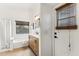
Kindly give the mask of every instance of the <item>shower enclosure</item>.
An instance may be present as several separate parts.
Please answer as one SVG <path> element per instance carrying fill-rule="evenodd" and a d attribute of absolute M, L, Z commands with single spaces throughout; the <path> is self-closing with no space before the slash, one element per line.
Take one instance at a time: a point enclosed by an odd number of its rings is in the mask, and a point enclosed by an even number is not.
<path fill-rule="evenodd" d="M 0 51 L 8 49 L 10 49 L 12 42 L 11 38 L 12 36 L 11 32 L 12 28 L 11 30 L 11 24 L 12 24 L 10 19 L 5 18 L 1 18 L 0 21 Z"/>

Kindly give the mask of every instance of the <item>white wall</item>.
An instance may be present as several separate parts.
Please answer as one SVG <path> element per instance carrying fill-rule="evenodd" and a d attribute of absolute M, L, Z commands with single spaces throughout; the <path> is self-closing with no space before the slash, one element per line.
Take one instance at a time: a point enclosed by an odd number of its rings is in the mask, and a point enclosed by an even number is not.
<path fill-rule="evenodd" d="M 52 54 L 52 49 L 51 45 L 52 43 L 51 38 L 52 40 L 52 34 L 51 36 L 52 32 L 51 21 L 51 10 L 50 6 L 43 3 L 42 5 L 41 3 L 40 9 L 41 7 L 40 11 L 41 9 L 40 14 L 41 12 L 40 16 L 41 20 L 40 21 L 40 26 L 41 24 L 40 29 L 41 27 L 40 31 L 41 29 L 41 55 L 44 56 L 51 56 Z"/>

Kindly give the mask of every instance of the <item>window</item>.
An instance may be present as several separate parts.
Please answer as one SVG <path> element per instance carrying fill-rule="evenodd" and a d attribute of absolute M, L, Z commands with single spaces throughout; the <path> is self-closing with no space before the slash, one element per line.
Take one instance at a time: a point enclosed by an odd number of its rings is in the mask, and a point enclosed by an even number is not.
<path fill-rule="evenodd" d="M 57 25 L 56 29 L 77 29 L 76 20 L 76 4 L 74 3 L 68 3 L 56 9 L 57 15 Z"/>
<path fill-rule="evenodd" d="M 28 34 L 29 32 L 29 22 L 24 22 L 26 21 L 22 22 L 24 21 L 16 21 L 16 34 Z"/>

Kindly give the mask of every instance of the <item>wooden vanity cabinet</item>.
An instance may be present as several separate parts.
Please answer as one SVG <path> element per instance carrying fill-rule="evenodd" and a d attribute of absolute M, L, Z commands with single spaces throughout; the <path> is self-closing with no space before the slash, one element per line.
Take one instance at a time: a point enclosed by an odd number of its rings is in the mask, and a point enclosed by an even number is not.
<path fill-rule="evenodd" d="M 39 38 L 37 38 L 31 35 L 29 35 L 29 46 L 32 50 L 34 53 L 34 54 L 38 56 L 39 54 Z"/>

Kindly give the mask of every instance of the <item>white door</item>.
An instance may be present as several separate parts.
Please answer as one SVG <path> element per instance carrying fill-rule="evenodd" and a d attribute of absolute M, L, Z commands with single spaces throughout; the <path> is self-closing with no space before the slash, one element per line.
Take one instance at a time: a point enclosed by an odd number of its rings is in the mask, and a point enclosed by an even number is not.
<path fill-rule="evenodd" d="M 55 43 L 55 56 L 66 56 L 70 54 L 69 41 L 69 31 L 67 30 L 58 30 L 54 29 L 57 30 L 55 32 L 57 33 L 54 33 L 54 36 L 57 36 L 57 38 L 54 37 Z"/>

